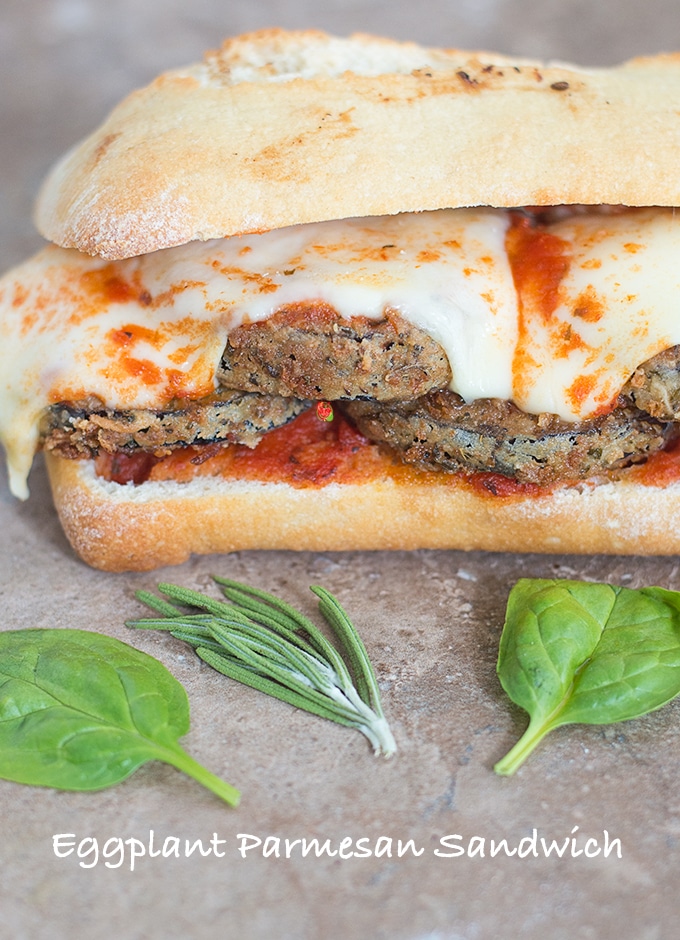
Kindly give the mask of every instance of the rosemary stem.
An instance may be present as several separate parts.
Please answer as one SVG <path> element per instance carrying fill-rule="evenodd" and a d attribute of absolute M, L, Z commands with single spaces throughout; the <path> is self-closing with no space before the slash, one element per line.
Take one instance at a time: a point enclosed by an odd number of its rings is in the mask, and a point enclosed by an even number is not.
<path fill-rule="evenodd" d="M 375 752 L 389 756 L 396 751 L 395 741 L 382 711 L 377 680 L 364 645 L 346 613 L 335 597 L 322 587 L 311 587 L 319 601 L 319 609 L 332 632 L 338 648 L 301 612 L 270 594 L 215 575 L 214 580 L 222 589 L 226 601 L 215 600 L 192 590 L 165 583 L 158 585 L 164 599 L 142 591 L 136 596 L 161 617 L 129 622 L 129 626 L 150 629 L 163 629 L 190 644 L 203 661 L 225 675 L 297 707 L 361 731 L 370 742 Z"/>

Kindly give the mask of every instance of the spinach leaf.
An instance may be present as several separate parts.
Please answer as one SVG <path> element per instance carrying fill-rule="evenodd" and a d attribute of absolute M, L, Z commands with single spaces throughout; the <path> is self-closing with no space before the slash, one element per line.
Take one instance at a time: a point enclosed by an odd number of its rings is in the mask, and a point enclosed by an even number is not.
<path fill-rule="evenodd" d="M 183 687 L 158 660 L 116 639 L 92 632 L 67 629 L 32 629 L 0 633 L 0 777 L 17 782 L 69 790 L 96 790 L 122 781 L 148 760 L 161 760 L 189 774 L 228 803 L 237 804 L 239 792 L 210 773 L 190 757 L 177 742 L 189 729 L 189 704 Z"/>
<path fill-rule="evenodd" d="M 501 684 L 511 699 L 529 713 L 530 723 L 523 737 L 494 768 L 498 774 L 513 774 L 549 731 L 569 723 L 604 724 L 638 717 L 663 706 L 680 693 L 680 593 L 652 587 L 635 590 L 610 585 L 562 580 L 521 579 L 510 593 L 496 668 Z"/>

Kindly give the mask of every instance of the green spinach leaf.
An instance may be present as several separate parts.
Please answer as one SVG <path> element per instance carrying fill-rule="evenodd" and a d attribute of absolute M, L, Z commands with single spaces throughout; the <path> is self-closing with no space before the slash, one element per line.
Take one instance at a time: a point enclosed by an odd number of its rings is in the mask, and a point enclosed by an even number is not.
<path fill-rule="evenodd" d="M 0 633 L 0 777 L 17 782 L 69 790 L 96 790 L 122 781 L 148 760 L 164 761 L 187 773 L 233 806 L 238 802 L 239 792 L 213 775 L 190 757 L 177 742 L 189 729 L 189 704 L 183 687 L 158 660 L 116 639 L 92 632 L 67 629 L 32 629 Z"/>
<path fill-rule="evenodd" d="M 510 593 L 500 646 L 497 671 L 501 684 L 511 699 L 529 713 L 530 723 L 523 737 L 494 768 L 498 774 L 513 774 L 549 731 L 569 723 L 604 724 L 638 717 L 663 706 L 680 693 L 680 593 L 653 587 L 634 590 L 610 585 L 562 580 L 522 579 Z"/>

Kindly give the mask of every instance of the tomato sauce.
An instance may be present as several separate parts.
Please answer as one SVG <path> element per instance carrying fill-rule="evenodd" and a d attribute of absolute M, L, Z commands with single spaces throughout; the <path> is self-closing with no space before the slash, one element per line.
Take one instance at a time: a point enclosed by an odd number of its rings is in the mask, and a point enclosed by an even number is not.
<path fill-rule="evenodd" d="M 468 474 L 460 474 L 468 485 L 474 490 L 477 495 L 508 499 L 512 498 L 533 497 L 544 495 L 552 489 L 552 487 L 529 483 L 523 483 L 494 472 L 479 472 Z"/>
<path fill-rule="evenodd" d="M 423 470 L 406 464 L 366 438 L 336 409 L 333 420 L 328 422 L 317 417 L 316 408 L 311 408 L 284 426 L 266 433 L 255 449 L 237 444 L 218 444 L 179 448 L 163 458 L 141 452 L 109 454 L 102 453 L 95 460 L 96 473 L 114 483 L 138 485 L 147 481 L 171 480 L 182 483 L 206 476 L 216 476 L 226 480 L 243 480 L 284 483 L 299 488 L 318 488 L 333 483 L 359 484 L 387 478 L 404 485 L 438 485 L 465 486 L 479 496 L 507 501 L 541 497 L 568 483 L 548 486 L 519 482 L 495 472 L 466 472 L 454 473 Z M 652 455 L 645 463 L 617 472 L 617 476 L 648 486 L 663 487 L 680 481 L 680 440 L 668 449 Z"/>
<path fill-rule="evenodd" d="M 534 484 L 522 484 L 496 473 L 451 473 L 422 470 L 406 464 L 366 438 L 336 409 L 331 422 L 320 419 L 314 406 L 283 427 L 268 432 L 254 449 L 238 444 L 225 445 L 219 444 L 179 448 L 163 458 L 141 453 L 100 454 L 95 460 L 96 472 L 107 480 L 122 484 L 166 480 L 186 483 L 204 476 L 218 476 L 226 480 L 244 480 L 285 483 L 299 488 L 322 487 L 331 483 L 362 484 L 378 479 L 392 479 L 403 485 L 466 485 L 482 496 L 508 499 L 542 495 L 547 490 Z"/>
<path fill-rule="evenodd" d="M 660 487 L 666 487 L 680 481 L 680 439 L 667 448 L 652 455 L 646 463 L 632 467 L 627 472 L 627 479 L 647 486 Z"/>
<path fill-rule="evenodd" d="M 520 300 L 528 301 L 534 309 L 538 310 L 546 322 L 560 304 L 560 289 L 562 281 L 569 269 L 571 262 L 571 249 L 568 243 L 535 223 L 527 216 L 514 213 L 507 236 L 506 245 L 513 278 Z"/>
<path fill-rule="evenodd" d="M 130 483 L 138 485 L 148 480 L 151 471 L 157 460 L 153 455 L 140 451 L 131 454 L 119 453 L 110 454 L 102 452 L 95 459 L 95 468 L 97 475 L 116 483 L 124 485 Z"/>
<path fill-rule="evenodd" d="M 365 482 L 384 470 L 385 461 L 376 445 L 372 444 L 337 411 L 331 423 L 320 419 L 314 407 L 284 426 L 267 432 L 255 448 L 237 444 L 178 448 L 167 456 L 158 458 L 148 455 L 146 460 L 135 454 L 100 455 L 97 459 L 97 472 L 107 479 L 121 483 L 130 482 L 139 483 L 148 480 L 172 480 L 186 483 L 201 476 L 219 476 L 225 479 L 256 480 L 267 482 L 283 482 L 298 487 L 320 487 L 332 482 Z"/>

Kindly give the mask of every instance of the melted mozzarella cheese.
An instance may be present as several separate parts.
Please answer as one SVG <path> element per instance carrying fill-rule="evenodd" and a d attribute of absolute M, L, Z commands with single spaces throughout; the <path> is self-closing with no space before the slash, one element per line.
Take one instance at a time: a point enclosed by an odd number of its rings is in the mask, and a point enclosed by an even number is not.
<path fill-rule="evenodd" d="M 381 317 L 390 308 L 440 342 L 451 360 L 452 388 L 465 399 L 503 398 L 530 412 L 553 412 L 568 420 L 583 420 L 609 404 L 639 363 L 680 340 L 680 318 L 673 312 L 680 281 L 680 229 L 671 210 L 632 210 L 621 215 L 578 215 L 550 226 L 548 234 L 561 253 L 558 279 L 546 287 L 541 259 L 531 261 L 531 250 L 513 256 L 511 214 L 503 210 L 461 209 L 312 224 L 256 235 L 186 245 L 115 263 L 50 246 L 0 280 L 0 438 L 7 452 L 12 492 L 25 498 L 26 481 L 37 442 L 40 415 L 49 404 L 95 395 L 109 408 L 161 408 L 174 398 L 200 398 L 214 389 L 216 369 L 230 330 L 241 324 L 264 319 L 286 304 L 321 300 L 343 316 Z"/>
<path fill-rule="evenodd" d="M 527 412 L 552 412 L 568 420 L 579 420 L 607 410 L 637 366 L 680 341 L 680 218 L 674 210 L 644 209 L 609 215 L 576 215 L 548 227 L 549 236 L 563 243 L 566 270 L 557 287 L 553 310 L 541 309 L 542 304 L 522 303 L 513 399 Z M 524 371 L 517 363 L 533 363 Z"/>

